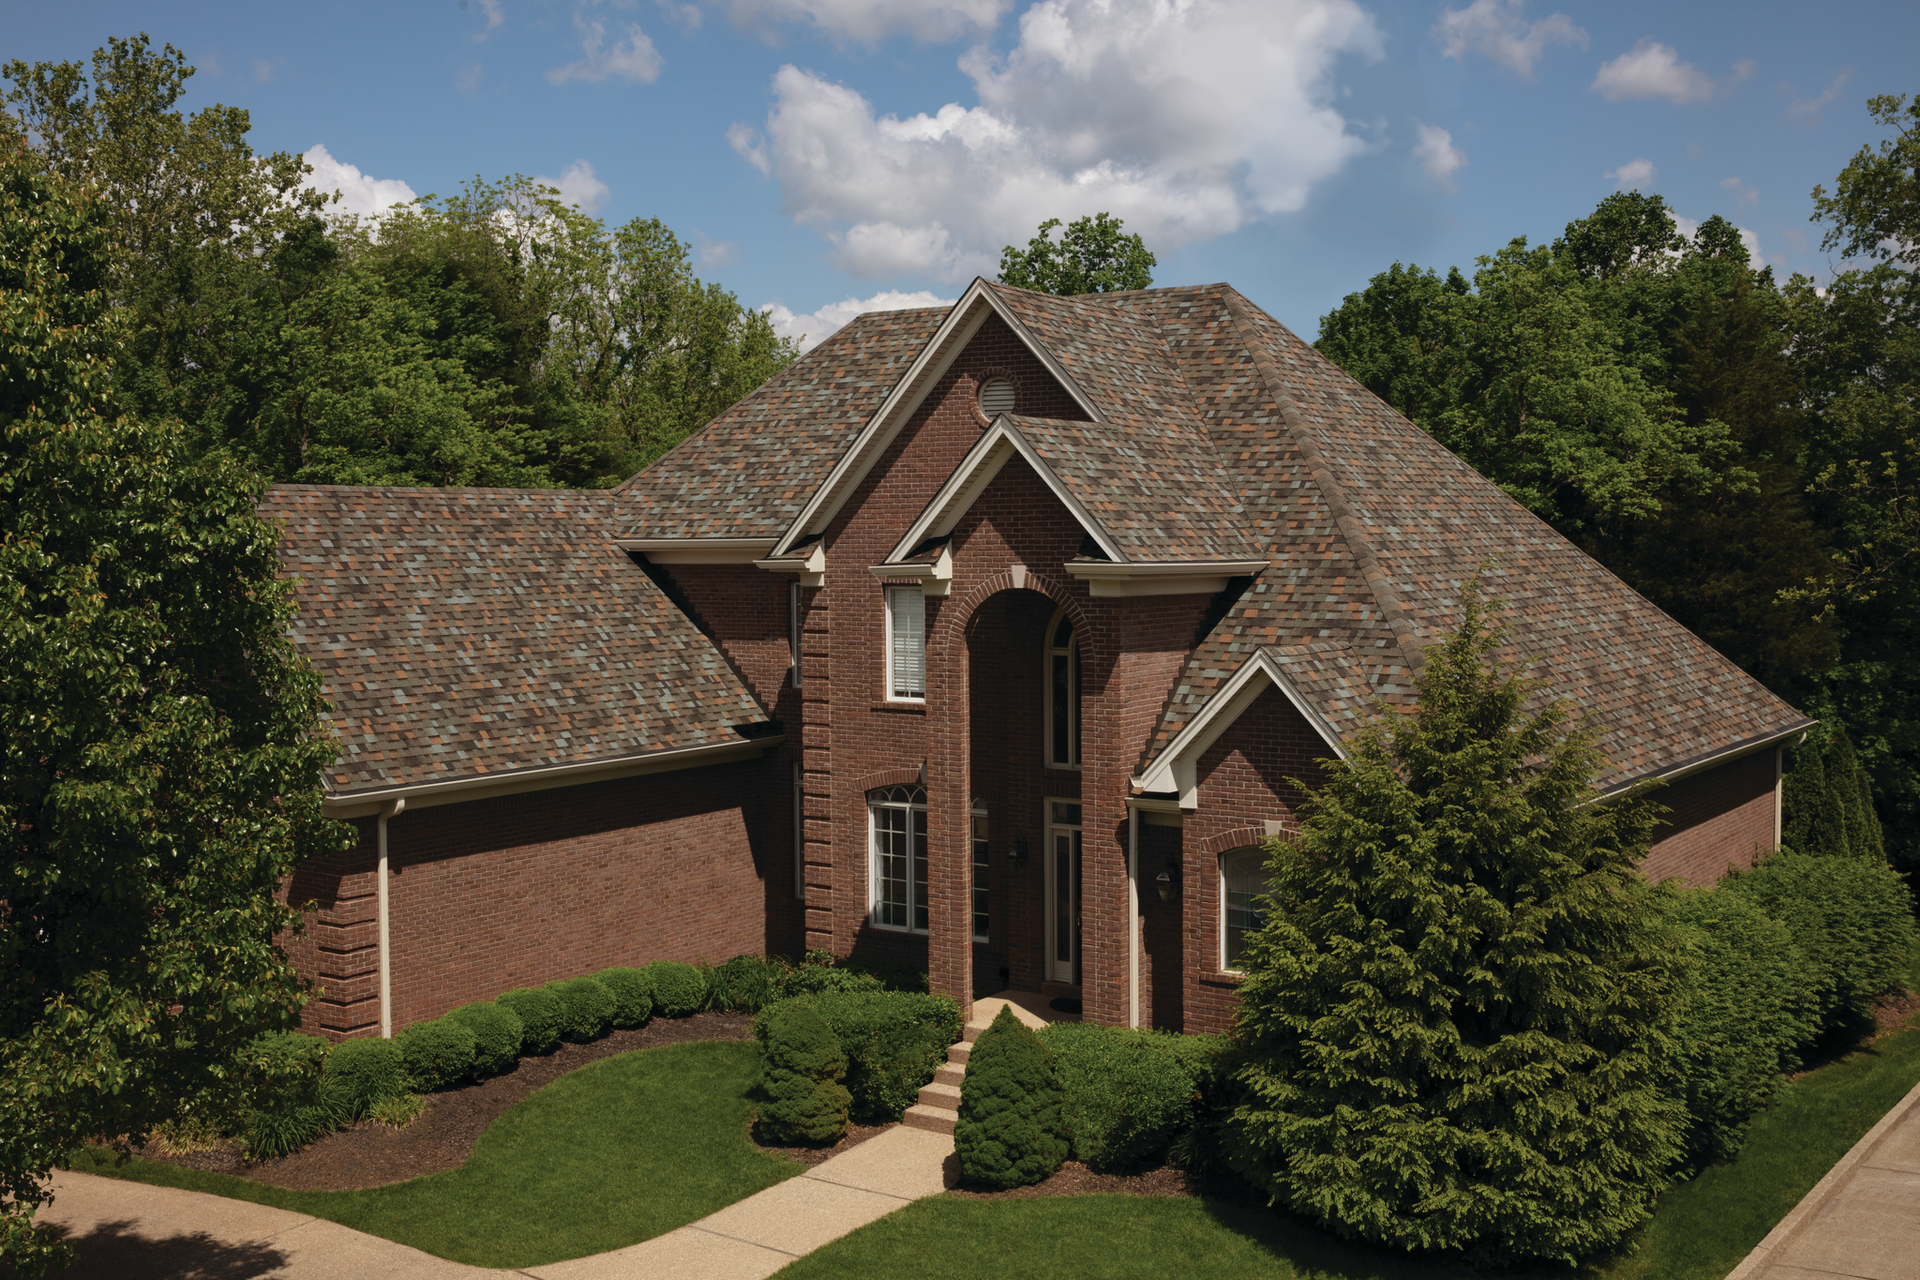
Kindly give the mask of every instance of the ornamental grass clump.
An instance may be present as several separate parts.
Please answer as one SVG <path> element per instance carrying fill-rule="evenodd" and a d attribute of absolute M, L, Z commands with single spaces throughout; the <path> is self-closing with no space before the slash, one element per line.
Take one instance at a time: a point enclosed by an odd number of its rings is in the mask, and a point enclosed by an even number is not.
<path fill-rule="evenodd" d="M 610 1025 L 614 1010 L 614 1000 L 605 987 L 593 977 L 583 976 L 549 983 L 546 989 L 559 1000 L 562 1012 L 562 1034 L 565 1039 L 578 1043 L 589 1042 L 605 1034 Z"/>
<path fill-rule="evenodd" d="M 558 998 L 549 991 L 533 988 L 521 988 L 502 993 L 494 1002 L 508 1010 L 521 1020 L 523 1026 L 522 1055 L 544 1055 L 550 1053 L 558 1046 L 564 1025 L 564 1011 Z"/>
<path fill-rule="evenodd" d="M 613 1002 L 613 1026 L 620 1028 L 634 1028 L 644 1025 L 653 1013 L 652 987 L 645 970 L 631 967 L 612 967 L 594 976 L 606 988 Z"/>
<path fill-rule="evenodd" d="M 452 1087 L 472 1077 L 476 1057 L 476 1038 L 468 1028 L 453 1020 L 444 1018 L 408 1026 L 396 1036 L 414 1091 L 428 1094 Z"/>
<path fill-rule="evenodd" d="M 445 1016 L 470 1031 L 475 1040 L 474 1074 L 483 1078 L 512 1070 L 517 1063 L 525 1036 L 524 1023 L 511 1010 L 493 1002 L 476 1002 L 455 1009 Z"/>
<path fill-rule="evenodd" d="M 659 961 L 648 966 L 647 973 L 655 1006 L 660 1013 L 669 1017 L 685 1017 L 705 1009 L 710 994 L 707 981 L 699 969 L 692 965 L 678 962 Z"/>
<path fill-rule="evenodd" d="M 245 1113 L 239 1134 L 244 1157 L 251 1161 L 286 1156 L 354 1118 L 351 1097 L 341 1084 L 327 1080 L 323 1072 L 328 1045 L 318 1037 L 296 1032 L 275 1032 L 258 1038 L 241 1058 L 250 1087 L 251 1102 Z"/>
<path fill-rule="evenodd" d="M 1159 1043 L 1182 1038 L 1141 1030 L 1059 1022 L 1038 1033 L 1051 1054 L 1063 1092 L 1063 1121 L 1075 1158 L 1100 1172 L 1137 1168 L 1160 1161 L 1173 1140 L 1192 1125 L 1195 1118 L 1193 1080 L 1176 1054 Z"/>
<path fill-rule="evenodd" d="M 834 1141 L 846 1131 L 851 1094 L 839 1083 L 847 1069 L 847 1059 L 836 1037 L 807 1001 L 783 1003 L 768 1019 L 759 1119 L 762 1139 L 775 1144 L 818 1144 Z"/>
<path fill-rule="evenodd" d="M 1037 1183 L 1055 1172 L 1069 1153 L 1062 1120 L 1063 1093 L 1048 1050 L 1036 1034 L 1017 1019 L 1009 1007 L 1005 1007 L 974 1045 L 963 1081 L 955 1144 L 963 1177 L 972 1184 L 1001 1189 Z"/>
<path fill-rule="evenodd" d="M 1271 885 L 1239 989 L 1240 1101 L 1230 1121 L 1241 1172 L 1280 1204 L 1342 1235 L 1399 1249 L 1453 1252 L 1487 1265 L 1528 1258 L 1578 1259 L 1613 1246 L 1644 1224 L 1681 1153 L 1687 1117 L 1665 1088 L 1670 1046 L 1669 960 L 1645 893 L 1633 891 L 1658 808 L 1636 794 L 1592 804 L 1600 759 L 1591 737 L 1557 701 L 1526 710 L 1535 688 L 1499 659 L 1505 637 L 1477 582 L 1465 584 L 1461 625 L 1425 654 L 1417 715 L 1383 710 L 1342 761 L 1321 761 L 1327 782 L 1309 797 L 1298 837 L 1269 843 Z"/>

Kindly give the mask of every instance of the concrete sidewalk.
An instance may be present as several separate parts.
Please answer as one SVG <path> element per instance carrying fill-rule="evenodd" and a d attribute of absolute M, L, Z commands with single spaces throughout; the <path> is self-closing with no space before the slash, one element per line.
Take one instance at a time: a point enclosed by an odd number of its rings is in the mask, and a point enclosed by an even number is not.
<path fill-rule="evenodd" d="M 62 1275 L 70 1280 L 267 1280 L 464 1280 L 518 1276 L 553 1280 L 763 1280 L 796 1258 L 921 1197 L 939 1194 L 959 1179 L 951 1136 L 900 1126 L 708 1217 L 646 1242 L 592 1257 L 515 1270 L 472 1268 L 311 1216 L 195 1192 L 77 1173 L 55 1174 L 55 1202 L 36 1220 L 65 1227 L 78 1249 L 77 1265 Z"/>
<path fill-rule="evenodd" d="M 1916 1086 L 1871 1129 L 1729 1275 L 1726 1280 L 1920 1280 L 1920 1084 Z"/>

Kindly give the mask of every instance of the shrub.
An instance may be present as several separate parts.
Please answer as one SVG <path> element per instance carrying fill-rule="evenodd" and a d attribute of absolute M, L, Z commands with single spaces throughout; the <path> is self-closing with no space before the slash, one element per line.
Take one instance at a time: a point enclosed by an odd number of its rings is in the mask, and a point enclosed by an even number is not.
<path fill-rule="evenodd" d="M 846 1083 L 852 1095 L 853 1116 L 863 1122 L 880 1123 L 899 1119 L 945 1060 L 947 1048 L 959 1037 L 961 1024 L 958 1005 L 947 997 L 903 992 L 861 991 L 824 994 L 810 998 L 814 1009 L 838 1039 L 849 1060 Z M 756 1020 L 756 1035 L 766 1043 L 769 1011 Z"/>
<path fill-rule="evenodd" d="M 1880 860 L 1849 857 L 1825 857 L 1781 851 L 1750 870 L 1728 877 L 1722 888 L 1751 902 L 1786 927 L 1803 956 L 1813 979 L 1820 1029 L 1834 1029 L 1865 1015 L 1873 997 L 1892 986 L 1905 967 L 1917 939 L 1910 895 L 1899 875 Z"/>
<path fill-rule="evenodd" d="M 473 1071 L 481 1077 L 495 1075 L 514 1069 L 521 1052 L 525 1033 L 523 1021 L 511 1010 L 493 1002 L 476 1002 L 455 1009 L 445 1016 L 471 1031 L 476 1043 Z"/>
<path fill-rule="evenodd" d="M 329 1045 L 318 1037 L 294 1032 L 277 1032 L 261 1036 L 250 1045 L 246 1058 L 249 1101 L 239 1133 L 245 1158 L 253 1160 L 285 1156 L 354 1117 L 351 1097 L 340 1082 L 327 1082 L 322 1073 Z"/>
<path fill-rule="evenodd" d="M 611 1021 L 614 1006 L 611 994 L 595 978 L 583 976 L 551 983 L 545 988 L 559 1000 L 562 1013 L 562 1035 L 568 1040 L 581 1043 L 588 1042 L 605 1034 Z"/>
<path fill-rule="evenodd" d="M 476 1055 L 476 1039 L 473 1033 L 456 1021 L 443 1018 L 410 1026 L 394 1037 L 401 1049 L 408 1075 L 416 1092 L 429 1093 L 448 1088 L 468 1078 L 473 1072 Z"/>
<path fill-rule="evenodd" d="M 613 1025 L 622 1029 L 643 1026 L 653 1012 L 653 1000 L 650 982 L 644 970 L 630 967 L 614 967 L 602 971 L 595 977 L 607 990 L 613 1002 Z"/>
<path fill-rule="evenodd" d="M 1100 1172 L 1132 1168 L 1159 1161 L 1173 1139 L 1194 1123 L 1193 1079 L 1167 1042 L 1178 1038 L 1162 1034 L 1081 1023 L 1059 1023 L 1046 1028 L 1039 1037 L 1052 1056 L 1063 1093 L 1063 1121 L 1075 1157 Z"/>
<path fill-rule="evenodd" d="M 381 1100 L 406 1093 L 410 1084 L 401 1048 L 394 1040 L 370 1037 L 353 1039 L 334 1045 L 327 1054 L 324 1078 L 338 1089 L 353 1117 L 364 1115 Z"/>
<path fill-rule="evenodd" d="M 1797 1048 L 1817 1032 L 1817 1001 L 1812 970 L 1787 929 L 1743 896 L 1718 890 L 1663 886 L 1654 896 L 1660 916 L 1671 932 L 1676 953 L 1674 1048 L 1671 1091 L 1688 1109 L 1687 1154 L 1694 1166 L 1732 1158 L 1741 1147 L 1750 1118 L 1770 1102 L 1780 1086 L 1782 1069 L 1797 1065 Z"/>
<path fill-rule="evenodd" d="M 963 1082 L 955 1145 L 963 1175 L 969 1182 L 1002 1189 L 1039 1182 L 1055 1171 L 1066 1158 L 1068 1147 L 1062 1132 L 1062 1092 L 1047 1049 L 1038 1037 L 1005 1007 L 975 1044 Z"/>
<path fill-rule="evenodd" d="M 426 1110 L 428 1100 L 422 1095 L 411 1093 L 403 1093 L 380 1101 L 368 1112 L 368 1118 L 383 1126 L 391 1128 L 403 1128 L 409 1125 Z"/>
<path fill-rule="evenodd" d="M 494 1002 L 513 1013 L 523 1023 L 522 1055 L 542 1055 L 552 1052 L 558 1045 L 563 1028 L 564 1014 L 559 1000 L 549 991 L 532 988 L 521 988 L 502 993 Z"/>
<path fill-rule="evenodd" d="M 785 1003 L 769 1017 L 759 1121 L 764 1139 L 776 1143 L 819 1143 L 831 1141 L 845 1132 L 851 1095 L 839 1082 L 847 1069 L 848 1061 L 836 1037 L 806 1000 Z"/>
<path fill-rule="evenodd" d="M 787 962 L 777 957 L 741 954 L 709 973 L 711 1007 L 759 1013 L 781 997 L 783 983 L 789 971 Z"/>
<path fill-rule="evenodd" d="M 868 973 L 834 965 L 830 963 L 807 963 L 788 975 L 782 984 L 782 994 L 784 998 L 831 993 L 861 993 L 885 991 L 886 987 L 880 979 Z"/>
<path fill-rule="evenodd" d="M 249 1114 L 241 1138 L 244 1159 L 250 1161 L 280 1157 L 293 1153 L 348 1120 L 347 1116 L 323 1099 L 284 1110 L 256 1111 Z"/>
<path fill-rule="evenodd" d="M 676 962 L 660 961 L 648 966 L 647 972 L 655 1005 L 660 1014 L 670 1017 L 685 1017 L 704 1009 L 708 996 L 707 983 L 698 969 L 693 965 Z"/>

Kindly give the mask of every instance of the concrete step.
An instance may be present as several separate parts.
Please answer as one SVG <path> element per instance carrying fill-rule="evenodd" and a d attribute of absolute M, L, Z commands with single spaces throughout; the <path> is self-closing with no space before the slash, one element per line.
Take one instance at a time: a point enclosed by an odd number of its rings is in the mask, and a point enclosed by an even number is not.
<path fill-rule="evenodd" d="M 957 1112 L 961 1101 L 961 1089 L 959 1085 L 934 1082 L 922 1087 L 918 1095 L 918 1104 Z"/>
<path fill-rule="evenodd" d="M 970 1057 L 972 1046 L 972 1042 L 963 1040 L 950 1046 L 948 1050 L 947 1061 L 952 1064 L 964 1067 Z"/>
<path fill-rule="evenodd" d="M 965 1065 L 949 1063 L 938 1068 L 933 1078 L 933 1083 L 950 1086 L 958 1088 L 965 1075 Z"/>
<path fill-rule="evenodd" d="M 904 1126 L 950 1135 L 955 1132 L 958 1117 L 956 1110 L 917 1104 L 906 1110 L 902 1120 Z"/>

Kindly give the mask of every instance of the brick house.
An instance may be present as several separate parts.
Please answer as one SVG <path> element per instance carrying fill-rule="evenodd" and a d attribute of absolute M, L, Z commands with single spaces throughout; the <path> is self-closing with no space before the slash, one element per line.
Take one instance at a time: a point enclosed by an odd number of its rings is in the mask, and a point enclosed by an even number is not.
<path fill-rule="evenodd" d="M 1779 749 L 1809 723 L 1224 284 L 1062 299 L 976 281 L 954 306 L 860 317 L 616 491 L 594 492 L 277 487 L 263 510 L 286 525 L 284 557 L 298 584 L 297 642 L 324 675 L 344 754 L 326 781 L 326 808 L 361 831 L 353 852 L 302 866 L 290 893 L 319 907 L 291 954 L 323 988 L 308 1025 L 336 1037 L 396 1028 L 511 987 L 623 963 L 813 949 L 926 965 L 936 991 L 1074 991 L 1096 1021 L 1210 1031 L 1228 1024 L 1261 841 L 1296 828 L 1290 777 L 1311 780 L 1378 704 L 1407 703 L 1422 650 L 1457 620 L 1457 588 L 1480 568 L 1509 609 L 1513 648 L 1600 730 L 1608 792 L 1657 776 L 1670 812 L 1646 872 L 1706 882 L 1778 842 Z"/>

